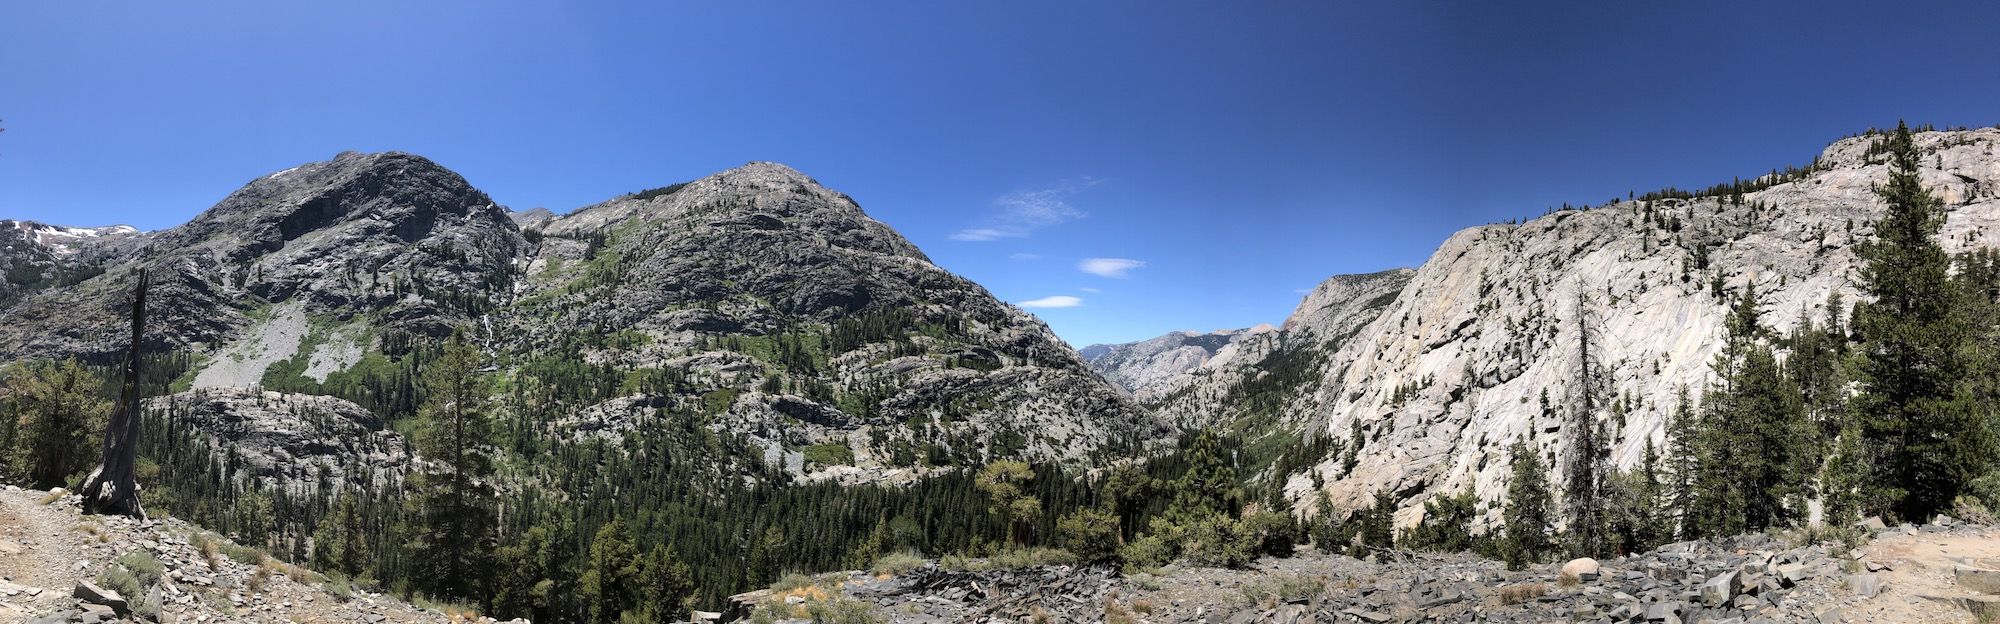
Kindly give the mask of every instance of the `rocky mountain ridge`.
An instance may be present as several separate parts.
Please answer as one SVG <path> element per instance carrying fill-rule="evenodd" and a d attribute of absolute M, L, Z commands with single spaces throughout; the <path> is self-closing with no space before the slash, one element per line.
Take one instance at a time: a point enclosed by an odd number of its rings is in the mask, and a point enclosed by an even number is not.
<path fill-rule="evenodd" d="M 1209 332 L 1177 331 L 1143 341 L 1110 345 L 1092 345 L 1079 352 L 1102 377 L 1130 393 L 1143 403 L 1149 402 L 1178 388 L 1190 373 L 1203 366 L 1232 344 L 1255 335 L 1276 331 L 1275 327 L 1264 323 L 1250 328 Z"/>
<path fill-rule="evenodd" d="M 175 389 L 252 392 L 227 401 L 178 397 L 170 404 L 259 413 L 297 411 L 297 394 L 348 398 L 348 407 L 314 404 L 308 412 L 353 422 L 353 408 L 376 411 L 372 432 L 414 410 L 409 384 L 429 342 L 464 327 L 483 346 L 497 375 L 525 389 L 503 417 L 533 419 L 554 435 L 573 425 L 604 431 L 616 423 L 586 421 L 632 408 L 704 413 L 710 429 L 748 436 L 796 477 L 854 482 L 907 480 L 938 468 L 1008 457 L 1077 464 L 1101 463 L 1169 430 L 1103 382 L 1038 319 L 937 266 L 891 228 L 867 216 L 853 200 L 782 164 L 753 163 L 692 181 L 619 197 L 563 214 L 508 211 L 454 173 L 418 155 L 346 153 L 258 178 L 182 226 L 152 232 L 106 232 L 87 254 L 49 246 L 49 235 L 27 236 L 0 260 L 43 269 L 35 284 L 74 273 L 74 282 L 15 289 L 19 300 L 0 308 L 0 358 L 109 355 L 119 346 L 113 333 L 137 270 L 151 271 L 154 351 L 188 355 Z M 72 231 L 23 227 L 0 232 Z"/>

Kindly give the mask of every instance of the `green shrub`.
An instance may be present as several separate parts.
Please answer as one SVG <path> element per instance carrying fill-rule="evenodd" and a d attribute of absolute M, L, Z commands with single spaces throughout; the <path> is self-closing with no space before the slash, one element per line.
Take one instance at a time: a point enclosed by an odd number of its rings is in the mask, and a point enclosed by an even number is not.
<path fill-rule="evenodd" d="M 1127 571 L 1136 571 L 1156 568 L 1171 562 L 1174 553 L 1172 547 L 1161 536 L 1149 534 L 1131 541 L 1120 550 L 1120 558 L 1124 561 Z"/>
<path fill-rule="evenodd" d="M 794 572 L 790 572 L 783 575 L 769 587 L 774 591 L 788 591 L 805 588 L 816 584 L 816 580 L 810 576 Z"/>
<path fill-rule="evenodd" d="M 1237 523 L 1238 537 L 1253 554 L 1277 557 L 1287 557 L 1292 555 L 1301 536 L 1298 524 L 1289 513 L 1261 511 L 1249 514 Z"/>
<path fill-rule="evenodd" d="M 241 545 L 231 542 L 223 542 L 218 545 L 222 553 L 229 558 L 240 563 L 248 565 L 256 565 L 262 562 L 264 555 L 260 549 Z"/>
<path fill-rule="evenodd" d="M 1243 585 L 1241 591 L 1247 603 L 1258 607 L 1269 606 L 1276 601 L 1300 598 L 1309 598 L 1316 597 L 1324 593 L 1327 582 L 1325 578 L 1292 574 L 1263 577 Z"/>
<path fill-rule="evenodd" d="M 1968 493 L 1982 504 L 1984 508 L 1990 511 L 2000 511 L 2000 471 L 1995 471 L 1974 480 L 1968 485 Z"/>
<path fill-rule="evenodd" d="M 135 613 L 149 620 L 158 620 L 159 606 L 148 599 L 149 591 L 160 578 L 164 568 L 160 561 L 146 551 L 134 551 L 117 557 L 115 565 L 109 566 L 96 578 L 99 585 L 124 597 Z"/>
<path fill-rule="evenodd" d="M 1039 566 L 1074 565 L 1079 559 L 1067 550 L 1040 547 L 1005 551 L 988 558 L 989 569 L 1015 569 Z"/>
<path fill-rule="evenodd" d="M 834 443 L 807 446 L 803 451 L 804 459 L 810 463 L 824 466 L 843 465 L 853 465 L 855 458 L 853 450 L 844 444 Z"/>
<path fill-rule="evenodd" d="M 1085 509 L 1069 514 L 1058 521 L 1057 531 L 1058 543 L 1085 563 L 1113 562 L 1118 557 L 1119 523 L 1117 517 L 1109 512 L 1091 509 Z"/>
<path fill-rule="evenodd" d="M 1254 560 L 1256 555 L 1255 545 L 1240 534 L 1236 522 L 1217 514 L 1188 523 L 1182 527 L 1178 535 L 1178 547 L 1181 559 L 1197 565 L 1220 567 L 1240 567 Z"/>
<path fill-rule="evenodd" d="M 164 565 L 148 551 L 132 551 L 117 558 L 117 563 L 130 571 L 137 579 L 141 585 L 149 586 L 157 582 L 164 572 Z"/>
<path fill-rule="evenodd" d="M 923 566 L 925 562 L 921 554 L 907 550 L 887 554 L 877 559 L 870 569 L 877 575 L 899 575 L 914 570 Z"/>

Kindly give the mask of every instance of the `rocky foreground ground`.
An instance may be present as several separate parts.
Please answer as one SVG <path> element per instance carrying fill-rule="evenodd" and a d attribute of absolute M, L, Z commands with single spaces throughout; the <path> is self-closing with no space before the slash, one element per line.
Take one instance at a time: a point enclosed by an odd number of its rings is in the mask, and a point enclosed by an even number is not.
<path fill-rule="evenodd" d="M 1126 577 L 1106 568 L 1066 566 L 982 569 L 979 560 L 950 570 L 929 562 L 892 575 L 858 571 L 827 574 L 740 596 L 724 618 L 758 621 L 895 622 L 1315 623 L 1352 622 L 2000 622 L 2000 527 L 1943 520 L 1936 524 L 1875 528 L 1876 537 L 1857 548 L 1761 535 L 1673 544 L 1639 555 L 1600 562 L 1583 560 L 1508 572 L 1501 563 L 1462 554 L 1386 552 L 1364 559 L 1306 551 L 1241 570 L 1179 567 Z M 8 488 L 0 492 L 0 622 L 68 623 L 75 622 L 492 622 L 448 607 L 422 607 L 355 588 L 269 558 L 173 518 L 148 521 L 80 515 L 76 495 Z M 118 595 L 105 579 L 122 573 L 152 574 L 140 596 Z"/>
<path fill-rule="evenodd" d="M 1860 549 L 1829 543 L 1797 545 L 1766 535 L 1672 544 L 1641 555 L 1606 561 L 1581 560 L 1509 572 L 1501 563 L 1461 554 L 1386 552 L 1365 560 L 1313 552 L 1264 561 L 1247 570 L 1172 567 L 1126 578 L 1103 568 L 1057 566 L 1008 570 L 949 571 L 930 564 L 896 576 L 854 572 L 820 576 L 817 585 L 739 595 L 733 614 L 762 621 L 823 620 L 852 609 L 820 608 L 823 603 L 847 601 L 871 605 L 883 620 L 894 622 L 1320 623 L 1339 622 L 1695 622 L 1993 622 L 2000 613 L 2000 529 L 1949 522 L 1945 524 L 1885 528 Z"/>
<path fill-rule="evenodd" d="M 85 516 L 78 513 L 80 497 L 70 493 L 23 490 L 9 486 L 0 492 L 0 623 L 148 622 L 345 623 L 435 623 L 476 621 L 482 618 L 414 606 L 394 598 L 359 590 L 312 572 L 274 560 L 176 519 L 165 518 L 144 522 L 118 516 Z M 103 579 L 120 574 L 148 578 L 141 596 L 120 595 Z"/>

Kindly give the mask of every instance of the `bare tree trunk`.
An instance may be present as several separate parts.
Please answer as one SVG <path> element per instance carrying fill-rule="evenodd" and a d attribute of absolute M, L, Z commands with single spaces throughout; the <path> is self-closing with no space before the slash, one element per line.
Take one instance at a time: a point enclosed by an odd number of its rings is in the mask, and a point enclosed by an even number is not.
<path fill-rule="evenodd" d="M 139 498 L 139 487 L 136 481 L 136 454 L 141 425 L 139 388 L 142 363 L 141 353 L 144 325 L 147 279 L 145 270 L 140 268 L 132 312 L 132 338 L 119 403 L 109 423 L 104 437 L 102 462 L 90 475 L 82 492 L 84 513 L 123 515 L 145 519 Z"/>

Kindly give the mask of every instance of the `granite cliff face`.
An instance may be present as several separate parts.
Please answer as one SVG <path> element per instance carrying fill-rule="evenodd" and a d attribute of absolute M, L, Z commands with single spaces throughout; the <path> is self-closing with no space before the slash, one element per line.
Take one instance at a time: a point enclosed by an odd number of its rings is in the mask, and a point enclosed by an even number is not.
<path fill-rule="evenodd" d="M 1311 395 L 1317 389 L 1318 374 L 1330 354 L 1339 350 L 1403 291 L 1414 272 L 1407 268 L 1372 273 L 1333 276 L 1311 291 L 1281 326 L 1256 328 L 1239 333 L 1203 361 L 1176 377 L 1156 378 L 1154 387 L 1165 391 L 1146 396 L 1145 403 L 1165 420 L 1191 427 L 1241 425 L 1245 420 L 1269 418 L 1276 427 L 1260 425 L 1258 435 L 1289 437 L 1304 435 L 1304 421 L 1291 411 L 1292 402 Z M 1175 342 L 1172 334 L 1139 344 Z"/>
<path fill-rule="evenodd" d="M 1359 464 L 1348 473 L 1334 457 L 1290 478 L 1286 491 L 1302 505 L 1314 503 L 1313 472 L 1322 476 L 1334 506 L 1352 510 L 1378 489 L 1395 493 L 1403 506 L 1398 521 L 1413 524 L 1427 495 L 1474 487 L 1490 501 L 1505 491 L 1505 449 L 1518 440 L 1553 458 L 1564 434 L 1563 423 L 1538 407 L 1544 389 L 1557 406 L 1576 388 L 1578 332 L 1587 330 L 1603 382 L 1602 396 L 1623 398 L 1631 407 L 1620 421 L 1607 411 L 1600 416 L 1612 433 L 1612 460 L 1621 467 L 1636 463 L 1647 440 L 1659 441 L 1679 387 L 1699 396 L 1711 378 L 1711 364 L 1720 347 L 1725 304 L 1715 293 L 1716 282 L 1731 293 L 1755 285 L 1765 324 L 1783 333 L 1805 318 L 1826 319 L 1829 294 L 1856 301 L 1857 245 L 1872 239 L 1872 223 L 1884 209 L 1870 188 L 1886 178 L 1886 164 L 1868 152 L 1874 137 L 1854 137 L 1830 145 L 1807 174 L 1741 196 L 1612 203 L 1595 209 L 1560 211 L 1525 223 L 1474 227 L 1451 236 L 1367 326 L 1326 354 L 1309 386 L 1283 410 L 1309 420 L 1308 435 L 1345 438 L 1359 426 Z M 1926 185 L 1950 207 L 1942 237 L 1949 252 L 2000 244 L 2000 129 L 1920 133 Z"/>

